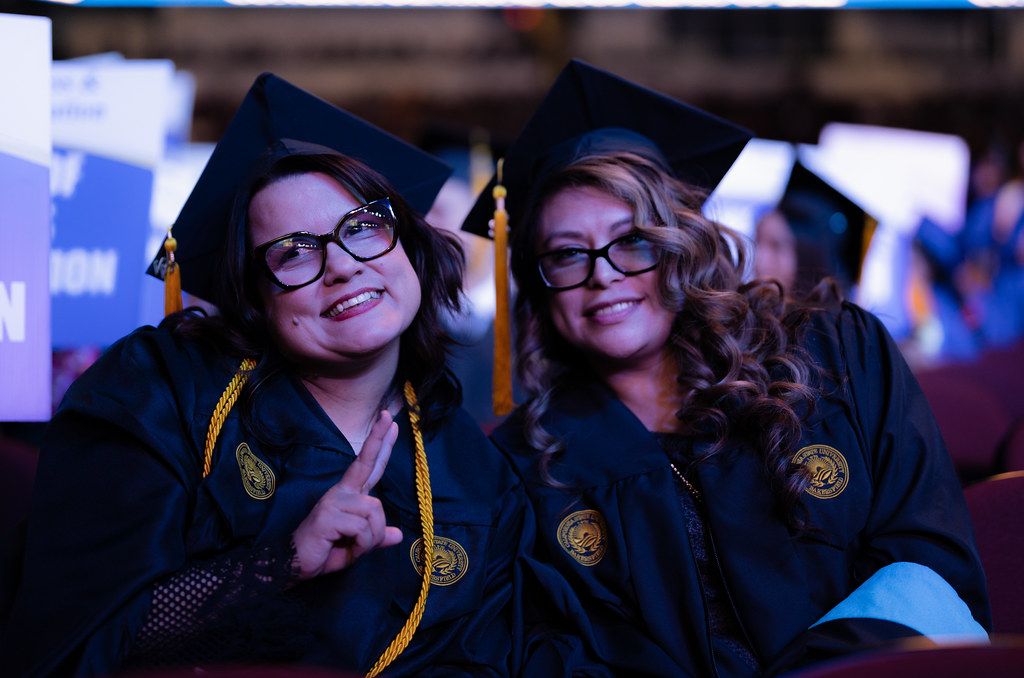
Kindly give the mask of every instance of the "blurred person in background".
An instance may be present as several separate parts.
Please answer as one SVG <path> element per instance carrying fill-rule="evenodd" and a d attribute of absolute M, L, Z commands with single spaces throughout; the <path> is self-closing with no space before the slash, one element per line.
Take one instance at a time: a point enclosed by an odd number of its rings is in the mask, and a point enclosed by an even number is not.
<path fill-rule="evenodd" d="M 985 350 L 1010 346 L 1024 339 L 1024 180 L 1019 173 L 1024 163 L 1024 141 L 1018 145 L 1017 172 L 993 191 L 977 191 L 960 237 L 963 260 L 953 273 L 956 286 L 963 299 L 969 321 L 976 327 Z M 985 176 L 996 173 L 986 167 L 993 162 L 986 157 L 981 160 L 973 175 Z"/>
<path fill-rule="evenodd" d="M 805 296 L 826 276 L 838 282 L 845 296 L 852 296 L 859 281 L 861 269 L 875 226 L 875 220 L 853 201 L 797 160 L 793 165 L 786 187 L 778 205 L 764 213 L 757 221 L 755 228 L 754 277 L 764 279 L 774 279 L 780 283 L 785 293 L 795 297 Z"/>
<path fill-rule="evenodd" d="M 495 417 L 491 402 L 491 369 L 494 352 L 494 316 L 495 308 L 493 247 L 488 240 L 471 235 L 460 228 L 476 198 L 480 173 L 486 172 L 482 180 L 486 181 L 493 170 L 490 151 L 482 141 L 469 139 L 472 135 L 448 133 L 439 130 L 421 140 L 420 146 L 453 167 L 455 171 L 442 187 L 425 220 L 433 226 L 447 230 L 458 237 L 466 255 L 466 269 L 463 279 L 464 305 L 457 313 L 447 313 L 442 316 L 443 322 L 454 340 L 450 364 L 463 389 L 464 407 L 484 427 L 493 424 Z"/>
<path fill-rule="evenodd" d="M 954 282 L 954 273 L 963 262 L 959 238 L 927 218 L 922 220 L 910 244 L 904 292 L 910 331 L 898 343 L 910 367 L 916 371 L 933 368 L 950 363 L 968 363 L 977 359 L 981 351 L 981 341 L 977 332 L 971 326 L 965 313 L 963 300 Z"/>
<path fill-rule="evenodd" d="M 766 211 L 756 220 L 755 231 L 755 249 L 754 274 L 757 279 L 772 279 L 778 282 L 784 291 L 791 293 L 795 288 L 799 266 L 795 234 L 781 210 L 774 208 Z"/>

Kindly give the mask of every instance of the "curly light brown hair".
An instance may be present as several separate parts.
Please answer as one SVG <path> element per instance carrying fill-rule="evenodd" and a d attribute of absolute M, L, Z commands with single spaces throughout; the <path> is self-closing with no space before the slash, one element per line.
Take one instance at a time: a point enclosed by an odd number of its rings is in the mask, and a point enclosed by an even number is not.
<path fill-rule="evenodd" d="M 549 472 L 550 461 L 564 446 L 540 424 L 555 392 L 571 378 L 589 372 L 585 359 L 556 332 L 548 308 L 551 294 L 539 277 L 535 259 L 541 209 L 557 192 L 570 187 L 591 187 L 620 199 L 632 208 L 635 228 L 662 248 L 657 270 L 659 302 L 676 315 L 669 341 L 678 370 L 677 383 L 684 400 L 676 415 L 677 432 L 710 440 L 709 451 L 693 463 L 710 462 L 728 446 L 740 444 L 752 447 L 760 455 L 783 515 L 794 529 L 803 529 L 799 498 L 808 481 L 803 468 L 791 461 L 800 438 L 802 418 L 810 413 L 819 394 L 818 370 L 795 341 L 812 305 L 788 300 L 777 283 L 770 281 L 743 282 L 749 259 L 748 244 L 740 234 L 704 216 L 701 209 L 705 195 L 673 177 L 659 163 L 630 152 L 581 157 L 535 186 L 523 221 L 510 231 L 511 267 L 518 289 L 515 305 L 517 376 L 528 398 L 521 411 L 526 441 L 538 452 L 538 470 L 546 484 L 562 486 Z M 834 286 L 821 285 L 813 301 L 823 301 L 836 294 Z"/>

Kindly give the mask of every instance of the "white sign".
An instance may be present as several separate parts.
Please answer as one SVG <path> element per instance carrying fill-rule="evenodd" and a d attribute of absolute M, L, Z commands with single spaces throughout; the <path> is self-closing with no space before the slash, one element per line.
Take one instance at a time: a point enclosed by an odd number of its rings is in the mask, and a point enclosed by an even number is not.
<path fill-rule="evenodd" d="M 51 352 L 48 274 L 50 208 L 49 204 L 50 112 L 51 24 L 47 18 L 0 14 L 0 91 L 5 99 L 0 102 L 0 216 L 0 329 L 0 421 L 46 421 L 51 415 Z"/>

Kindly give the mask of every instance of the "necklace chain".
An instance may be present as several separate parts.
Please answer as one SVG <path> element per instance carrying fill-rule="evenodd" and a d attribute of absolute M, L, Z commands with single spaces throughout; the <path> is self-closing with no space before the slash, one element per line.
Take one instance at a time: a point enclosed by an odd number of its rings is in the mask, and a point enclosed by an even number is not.
<path fill-rule="evenodd" d="M 678 478 L 685 486 L 691 494 L 695 501 L 701 501 L 701 494 L 679 470 L 674 463 L 670 462 L 670 467 Z"/>

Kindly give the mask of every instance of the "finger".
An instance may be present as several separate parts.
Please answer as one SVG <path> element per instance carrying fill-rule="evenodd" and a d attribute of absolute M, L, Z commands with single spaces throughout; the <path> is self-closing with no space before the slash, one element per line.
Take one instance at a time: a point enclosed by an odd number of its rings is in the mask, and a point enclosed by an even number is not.
<path fill-rule="evenodd" d="M 385 527 L 385 533 L 383 538 L 377 547 L 379 548 L 396 545 L 401 543 L 403 539 L 403 534 L 400 528 L 390 526 Z"/>
<path fill-rule="evenodd" d="M 376 548 L 392 546 L 401 542 L 403 535 L 399 528 L 387 526 L 382 504 L 377 498 L 351 493 L 340 493 L 339 501 L 321 510 L 319 506 L 304 520 L 293 534 L 299 578 L 306 579 L 346 568 L 367 552 Z"/>
<path fill-rule="evenodd" d="M 401 543 L 403 536 L 399 528 L 386 526 L 383 520 L 378 523 L 373 518 L 364 522 L 357 516 L 350 516 L 346 523 L 345 533 L 335 540 L 326 558 L 323 571 L 328 572 L 343 569 L 353 564 L 356 560 L 372 550 L 395 545 Z"/>
<path fill-rule="evenodd" d="M 390 421 L 384 431 L 384 435 L 377 446 L 378 451 L 375 457 L 374 467 L 369 477 L 366 482 L 366 492 L 375 487 L 383 475 L 390 458 L 391 452 L 399 434 L 399 428 L 397 422 Z"/>
<path fill-rule="evenodd" d="M 375 537 L 373 529 L 372 521 L 367 519 L 363 521 L 355 520 L 352 524 L 356 529 L 340 539 L 337 546 L 348 550 L 353 559 L 358 558 L 375 547 L 379 540 Z"/>
<path fill-rule="evenodd" d="M 345 559 L 347 555 L 347 564 L 375 549 L 395 545 L 402 542 L 402 533 L 399 528 L 387 526 L 380 534 L 375 534 L 370 524 L 359 526 L 363 528 L 336 544 L 336 549 L 342 552 L 338 554 Z"/>
<path fill-rule="evenodd" d="M 372 540 L 372 546 L 376 547 L 385 537 L 387 522 L 382 503 L 376 497 L 364 497 L 367 502 L 374 502 L 371 506 L 372 510 L 366 514 L 369 529 Z"/>
<path fill-rule="evenodd" d="M 370 483 L 369 481 L 377 466 L 378 459 L 383 449 L 379 442 L 385 434 L 378 428 L 383 425 L 386 429 L 392 422 L 390 413 L 382 411 L 372 428 L 359 454 L 343 475 L 337 485 L 342 490 L 355 493 L 367 493 L 377 482 Z M 386 455 L 390 456 L 390 447 L 387 448 Z"/>
<path fill-rule="evenodd" d="M 351 552 L 360 531 L 368 529 L 368 522 L 365 517 L 355 514 L 348 514 L 334 517 L 332 521 L 326 521 L 321 518 L 303 522 L 293 534 L 293 541 L 296 552 L 295 561 L 299 569 L 299 579 L 306 579 L 346 567 L 356 558 Z"/>

